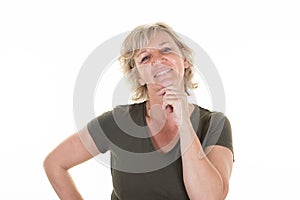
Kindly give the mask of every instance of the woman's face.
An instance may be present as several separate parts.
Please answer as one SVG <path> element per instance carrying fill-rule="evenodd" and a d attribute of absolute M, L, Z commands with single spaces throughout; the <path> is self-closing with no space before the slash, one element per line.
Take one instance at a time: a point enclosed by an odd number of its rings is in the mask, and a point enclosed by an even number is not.
<path fill-rule="evenodd" d="M 188 67 L 188 63 L 183 57 L 181 51 L 176 44 L 172 38 L 169 34 L 163 31 L 157 31 L 155 35 L 150 38 L 149 42 L 143 49 L 137 50 L 134 58 L 137 68 L 139 75 L 139 80 L 142 85 L 147 83 L 147 87 L 160 87 L 158 88 L 167 87 L 172 85 L 183 84 L 184 80 L 184 69 Z"/>

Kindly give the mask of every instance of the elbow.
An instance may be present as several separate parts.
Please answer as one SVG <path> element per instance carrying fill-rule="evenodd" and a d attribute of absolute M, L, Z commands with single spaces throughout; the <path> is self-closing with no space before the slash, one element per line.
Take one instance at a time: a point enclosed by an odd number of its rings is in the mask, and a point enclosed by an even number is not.
<path fill-rule="evenodd" d="M 208 199 L 217 200 L 225 200 L 227 196 L 229 189 L 229 182 L 226 180 L 221 180 L 221 181 L 218 185 L 214 190 L 211 191 L 215 191 L 210 193 L 211 195 L 212 196 Z"/>
<path fill-rule="evenodd" d="M 220 192 L 212 192 L 210 197 L 207 197 L 207 196 L 204 198 L 203 199 L 219 200 L 225 200 L 227 196 L 229 189 L 228 184 L 224 184 L 222 189 L 218 190 Z"/>
<path fill-rule="evenodd" d="M 191 193 L 190 191 L 189 195 L 190 199 L 193 200 L 203 199 L 208 200 L 222 200 L 226 199 L 226 197 L 228 193 L 229 189 L 229 185 L 228 182 L 224 181 L 224 182 L 214 185 L 213 185 L 204 192 L 203 190 L 201 193 Z"/>
<path fill-rule="evenodd" d="M 43 167 L 47 175 L 54 171 L 63 169 L 64 170 L 68 170 L 66 169 L 60 165 L 58 161 L 52 153 L 48 154 L 50 155 L 47 155 L 43 162 Z"/>
<path fill-rule="evenodd" d="M 211 193 L 213 197 L 210 199 L 218 200 L 222 200 L 226 199 L 227 195 L 229 191 L 229 180 L 227 179 L 221 179 L 223 178 L 219 179 L 220 180 L 219 184 L 216 184 L 215 187 L 214 192 Z"/>
<path fill-rule="evenodd" d="M 222 200 L 226 199 L 229 189 L 229 185 L 228 181 L 222 181 L 217 188 L 215 186 L 215 188 L 210 194 L 212 195 L 209 197 L 202 198 L 204 199 L 221 200 Z"/>
<path fill-rule="evenodd" d="M 43 167 L 46 172 L 47 170 L 48 169 L 50 164 L 51 164 L 50 159 L 48 154 L 47 156 L 44 160 L 43 163 Z"/>
<path fill-rule="evenodd" d="M 43 164 L 44 172 L 45 170 L 46 174 L 50 174 L 48 173 L 52 170 L 50 169 L 53 168 L 54 164 L 51 154 L 47 155 L 48 156 L 44 159 Z"/>
<path fill-rule="evenodd" d="M 228 181 L 224 181 L 223 184 L 222 194 L 220 199 L 223 200 L 225 199 L 229 191 L 229 182 Z"/>
<path fill-rule="evenodd" d="M 223 183 L 223 187 L 220 187 L 218 191 L 220 192 L 214 192 L 210 193 L 213 195 L 209 198 L 207 199 L 218 200 L 225 200 L 229 190 L 229 187 L 227 183 Z"/>

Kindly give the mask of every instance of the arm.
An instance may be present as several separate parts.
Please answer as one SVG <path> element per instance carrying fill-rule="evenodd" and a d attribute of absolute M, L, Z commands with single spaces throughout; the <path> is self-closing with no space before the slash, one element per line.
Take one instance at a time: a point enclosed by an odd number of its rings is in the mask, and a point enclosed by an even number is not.
<path fill-rule="evenodd" d="M 172 111 L 167 111 L 167 114 L 170 113 L 179 129 L 180 145 L 182 155 L 183 177 L 185 186 L 190 199 L 195 200 L 224 200 L 228 192 L 229 180 L 233 163 L 233 154 L 228 148 L 217 145 L 213 145 L 208 147 L 204 150 L 193 128 L 190 118 L 189 106 L 188 105 L 186 93 L 177 90 L 173 88 L 168 88 L 166 92 L 162 89 L 158 94 L 163 94 L 163 108 L 167 110 L 168 105 L 172 106 Z M 209 152 L 209 154 L 205 154 Z"/>
<path fill-rule="evenodd" d="M 182 155 L 183 173 L 184 182 L 190 199 L 220 200 L 225 198 L 227 196 L 229 185 L 229 180 L 231 173 L 233 162 L 233 155 L 231 151 L 227 148 L 222 146 L 216 145 L 207 147 L 204 152 L 200 142 L 194 131 L 190 122 L 186 122 L 186 126 L 182 127 L 181 140 Z"/>
<path fill-rule="evenodd" d="M 99 153 L 86 127 L 76 133 L 72 135 L 60 144 L 51 152 L 49 154 L 44 161 L 44 168 L 49 180 L 60 199 L 66 200 L 70 199 L 75 200 L 83 199 L 76 187 L 69 173 L 68 174 L 68 169 L 90 159 L 95 155 Z"/>

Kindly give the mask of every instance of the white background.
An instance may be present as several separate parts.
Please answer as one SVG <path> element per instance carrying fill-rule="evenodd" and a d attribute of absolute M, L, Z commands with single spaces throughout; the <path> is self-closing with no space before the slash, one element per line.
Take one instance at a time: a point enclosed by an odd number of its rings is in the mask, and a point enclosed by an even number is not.
<path fill-rule="evenodd" d="M 92 51 L 104 41 L 120 33 L 128 31 L 141 24 L 162 21 L 170 25 L 178 32 L 187 36 L 199 44 L 208 54 L 215 64 L 222 79 L 226 96 L 226 113 L 232 125 L 235 153 L 235 161 L 230 184 L 230 191 L 227 199 L 300 199 L 298 188 L 300 176 L 299 147 L 299 119 L 300 105 L 299 88 L 300 48 L 299 7 L 296 1 L 237 0 L 221 1 L 164 1 L 160 0 L 144 1 L 36 1 L 12 1 L 0 2 L 0 89 L 1 93 L 0 104 L 1 129 L 0 152 L 0 199 L 58 199 L 51 187 L 44 173 L 42 164 L 45 157 L 59 142 L 76 131 L 73 113 L 73 91 L 77 75 L 84 61 Z M 110 199 L 111 187 L 110 169 L 92 160 L 70 170 L 79 189 L 86 199 Z M 110 98 L 106 93 L 100 94 L 96 93 L 97 103 L 95 107 L 98 114 L 108 106 L 100 100 Z M 118 69 L 113 73 L 118 74 Z"/>

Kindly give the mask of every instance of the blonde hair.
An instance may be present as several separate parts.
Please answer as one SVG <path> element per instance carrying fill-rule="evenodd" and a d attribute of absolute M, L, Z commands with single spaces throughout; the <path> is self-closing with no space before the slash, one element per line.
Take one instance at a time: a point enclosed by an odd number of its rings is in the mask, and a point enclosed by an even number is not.
<path fill-rule="evenodd" d="M 121 55 L 119 59 L 124 74 L 127 75 L 133 89 L 133 93 L 132 100 L 137 101 L 145 100 L 149 99 L 146 85 L 140 85 L 138 79 L 138 73 L 136 69 L 136 64 L 134 58 L 136 51 L 141 49 L 147 45 L 150 39 L 158 30 L 163 31 L 170 35 L 180 50 L 183 55 L 183 57 L 187 60 L 189 67 L 185 69 L 184 76 L 184 84 L 185 92 L 189 95 L 187 90 L 190 89 L 197 88 L 197 84 L 192 81 L 194 73 L 194 69 L 192 59 L 192 51 L 173 30 L 173 29 L 164 23 L 158 22 L 158 23 L 142 25 L 135 28 L 126 38 L 122 44 L 121 49 Z"/>

